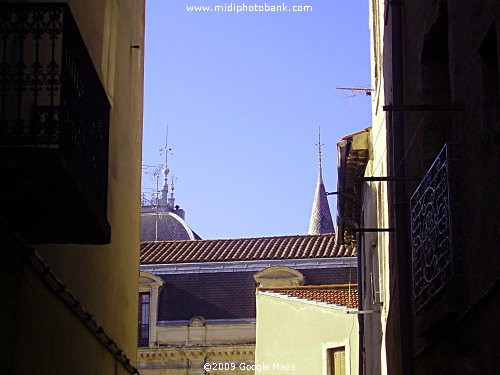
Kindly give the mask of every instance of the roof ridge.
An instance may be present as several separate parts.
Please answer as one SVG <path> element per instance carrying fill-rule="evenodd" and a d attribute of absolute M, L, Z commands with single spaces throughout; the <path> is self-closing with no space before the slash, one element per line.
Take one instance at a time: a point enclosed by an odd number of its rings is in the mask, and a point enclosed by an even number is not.
<path fill-rule="evenodd" d="M 305 301 L 325 303 L 334 306 L 340 306 L 354 309 L 358 308 L 358 291 L 357 284 L 333 284 L 331 285 L 320 285 L 298 286 L 276 287 L 259 287 L 256 291 L 282 298 Z"/>
<path fill-rule="evenodd" d="M 231 261 L 297 259 L 335 258 L 340 257 L 338 246 L 336 244 L 334 234 L 319 234 L 317 235 L 303 235 L 258 237 L 239 239 L 195 240 L 167 241 L 145 242 L 141 243 L 141 264 L 212 262 Z M 354 248 L 343 252 L 342 257 L 351 257 L 355 255 Z"/>
<path fill-rule="evenodd" d="M 323 237 L 331 236 L 335 237 L 335 232 L 331 233 L 307 234 L 282 235 L 269 236 L 251 237 L 226 238 L 205 239 L 197 240 L 176 240 L 154 241 L 143 241 L 142 243 L 159 243 L 176 242 L 174 243 L 183 242 L 199 242 L 222 241 L 231 241 L 246 240 L 263 239 L 280 238 L 305 237 L 303 238 L 312 237 Z"/>

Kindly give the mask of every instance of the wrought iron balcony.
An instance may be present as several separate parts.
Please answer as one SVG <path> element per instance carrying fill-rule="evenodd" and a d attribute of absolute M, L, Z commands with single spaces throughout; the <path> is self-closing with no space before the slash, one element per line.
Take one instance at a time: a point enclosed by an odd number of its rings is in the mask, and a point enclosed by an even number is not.
<path fill-rule="evenodd" d="M 411 199 L 411 232 L 412 254 L 413 290 L 415 301 L 415 309 L 419 311 L 437 298 L 450 283 L 456 272 L 456 259 L 455 239 L 453 222 L 454 204 L 456 204 L 457 152 L 454 145 L 447 144 L 442 149 L 417 188 Z"/>
<path fill-rule="evenodd" d="M 0 212 L 30 243 L 54 243 L 109 243 L 110 232 L 107 215 L 108 138 L 110 105 L 105 92 L 69 7 L 65 4 L 0 4 L 0 169 L 3 181 L 0 187 Z"/>

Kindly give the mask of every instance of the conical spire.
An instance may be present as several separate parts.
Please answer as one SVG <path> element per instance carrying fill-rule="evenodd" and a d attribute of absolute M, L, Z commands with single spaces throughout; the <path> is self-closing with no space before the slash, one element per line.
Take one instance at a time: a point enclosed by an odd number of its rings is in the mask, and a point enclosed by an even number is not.
<path fill-rule="evenodd" d="M 326 192 L 323 181 L 322 172 L 321 136 L 319 131 L 318 151 L 319 165 L 318 177 L 316 189 L 309 226 L 308 234 L 334 233 L 334 227 Z"/>

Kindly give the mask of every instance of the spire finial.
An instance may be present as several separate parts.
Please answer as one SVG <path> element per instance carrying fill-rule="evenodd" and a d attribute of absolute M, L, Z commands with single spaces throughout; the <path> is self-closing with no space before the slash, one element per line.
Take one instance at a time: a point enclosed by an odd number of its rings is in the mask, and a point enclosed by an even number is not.
<path fill-rule="evenodd" d="M 168 197 L 168 175 L 170 171 L 168 167 L 168 156 L 171 150 L 172 149 L 168 147 L 168 125 L 166 131 L 165 147 L 159 150 L 165 152 L 165 167 L 163 171 L 164 175 L 164 180 L 162 188 L 162 205 L 165 206 L 167 205 Z"/>
<path fill-rule="evenodd" d="M 170 186 L 171 194 L 171 198 L 174 198 L 174 177 L 172 173 L 171 180 L 171 188 Z"/>
<path fill-rule="evenodd" d="M 174 189 L 174 177 L 172 173 L 171 179 L 171 183 L 170 187 L 171 193 L 170 198 L 168 198 L 168 208 L 173 211 L 175 207 Z"/>
<path fill-rule="evenodd" d="M 318 147 L 318 153 L 319 171 L 320 175 L 322 175 L 322 146 L 325 145 L 321 143 L 321 129 L 322 128 L 318 127 L 318 143 L 316 144 Z"/>

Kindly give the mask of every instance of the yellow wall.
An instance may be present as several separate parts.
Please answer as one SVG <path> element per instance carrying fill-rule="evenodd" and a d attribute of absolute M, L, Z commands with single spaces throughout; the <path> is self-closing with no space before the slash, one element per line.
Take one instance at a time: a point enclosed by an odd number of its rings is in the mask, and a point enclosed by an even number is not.
<path fill-rule="evenodd" d="M 361 252 L 364 274 L 362 275 L 364 288 L 363 305 L 363 310 L 380 310 L 380 313 L 368 314 L 363 316 L 364 322 L 365 372 L 372 374 L 387 374 L 387 369 L 385 363 L 385 336 L 390 298 L 389 287 L 389 232 L 365 233 L 364 247 Z M 387 114 L 381 107 L 386 104 L 385 89 L 387 83 L 390 87 L 391 82 L 385 82 L 383 72 L 385 62 L 382 57 L 387 54 L 388 45 L 384 43 L 385 31 L 384 26 L 385 2 L 378 0 L 370 0 L 370 14 L 371 60 L 371 75 L 373 92 L 372 97 L 372 124 L 370 148 L 370 157 L 365 172 L 366 177 L 375 177 L 387 176 L 387 145 L 386 118 Z M 367 182 L 364 187 L 363 196 L 364 218 L 365 227 L 384 228 L 389 228 L 388 200 L 387 196 L 388 182 Z"/>
<path fill-rule="evenodd" d="M 285 374 L 282 370 L 273 369 L 273 364 L 295 366 L 295 372 L 290 371 L 287 372 L 296 375 L 326 375 L 326 349 L 341 346 L 346 346 L 347 375 L 357 375 L 358 351 L 358 326 L 356 314 L 347 314 L 346 309 L 324 306 L 290 299 L 286 297 L 279 297 L 257 292 L 257 317 L 256 356 L 255 361 L 256 365 L 268 365 L 270 369 L 260 372 L 264 374 Z"/>
<path fill-rule="evenodd" d="M 70 0 L 69 4 L 111 103 L 108 190 L 108 218 L 111 228 L 111 244 L 102 246 L 88 245 L 38 245 L 37 250 L 53 271 L 79 299 L 82 305 L 135 364 L 137 351 L 137 289 L 139 272 L 140 188 L 143 92 L 144 0 Z M 72 314 L 41 284 L 40 280 L 26 264 L 18 263 L 18 269 L 9 274 L 16 287 L 18 299 L 12 305 L 15 309 L 15 340 L 11 344 L 11 367 L 17 369 L 16 374 L 86 374 L 125 374 L 124 369 Z M 140 45 L 137 50 L 130 45 Z"/>

